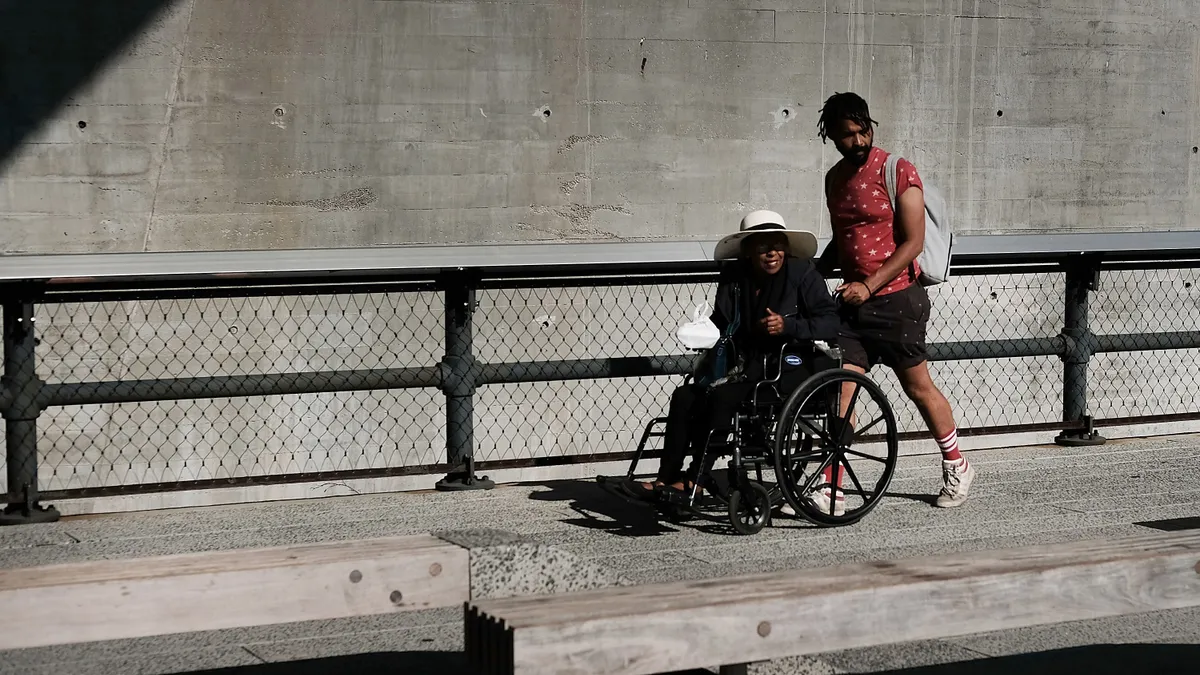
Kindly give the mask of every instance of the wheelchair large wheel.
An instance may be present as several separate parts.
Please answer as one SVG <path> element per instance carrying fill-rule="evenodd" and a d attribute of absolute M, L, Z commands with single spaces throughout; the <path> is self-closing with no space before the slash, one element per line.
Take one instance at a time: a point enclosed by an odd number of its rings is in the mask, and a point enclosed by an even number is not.
<path fill-rule="evenodd" d="M 775 451 L 776 478 L 786 501 L 800 515 L 812 523 L 823 526 L 836 526 L 853 524 L 869 513 L 884 495 L 894 474 L 898 455 L 898 435 L 893 409 L 879 386 L 863 374 L 843 369 L 833 369 L 818 373 L 804 382 L 790 395 L 781 412 L 776 430 Z M 844 398 L 846 405 L 842 406 L 843 388 L 852 390 Z M 836 493 L 827 490 L 832 484 L 841 487 Z"/>

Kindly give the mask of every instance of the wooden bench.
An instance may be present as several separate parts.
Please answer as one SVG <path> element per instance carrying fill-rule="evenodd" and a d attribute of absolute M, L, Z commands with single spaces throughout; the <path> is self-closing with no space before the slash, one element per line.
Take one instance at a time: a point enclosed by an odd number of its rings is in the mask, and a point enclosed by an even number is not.
<path fill-rule="evenodd" d="M 410 536 L 248 550 L 210 552 L 139 559 L 100 561 L 0 570 L 0 650 L 71 643 L 389 613 L 435 607 L 453 607 L 470 599 L 469 550 L 429 535 Z"/>
<path fill-rule="evenodd" d="M 650 674 L 722 665 L 722 673 L 744 672 L 746 663 L 829 651 L 1200 605 L 1200 532 L 1138 535 L 1126 538 L 869 563 L 732 578 L 625 587 L 569 594 L 464 603 L 467 659 L 480 673 L 560 674 Z"/>

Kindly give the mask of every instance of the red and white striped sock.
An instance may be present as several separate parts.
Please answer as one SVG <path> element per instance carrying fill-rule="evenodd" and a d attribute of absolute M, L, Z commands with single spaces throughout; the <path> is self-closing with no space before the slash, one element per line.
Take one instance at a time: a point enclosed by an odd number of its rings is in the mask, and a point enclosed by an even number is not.
<path fill-rule="evenodd" d="M 824 469 L 823 474 L 824 481 L 827 486 L 833 486 L 833 471 L 834 467 L 831 465 Z M 839 466 L 838 483 L 837 487 L 840 489 L 845 481 L 846 473 L 845 465 Z"/>
<path fill-rule="evenodd" d="M 944 460 L 949 461 L 956 461 L 964 458 L 959 451 L 957 430 L 953 429 L 948 435 L 942 438 L 937 438 L 936 441 L 942 454 Z"/>

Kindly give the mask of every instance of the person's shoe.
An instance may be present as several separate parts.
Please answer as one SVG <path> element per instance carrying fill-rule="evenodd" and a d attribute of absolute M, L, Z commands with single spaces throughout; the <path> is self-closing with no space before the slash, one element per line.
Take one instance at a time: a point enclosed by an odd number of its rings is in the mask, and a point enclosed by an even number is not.
<path fill-rule="evenodd" d="M 936 501 L 936 506 L 944 508 L 958 507 L 966 501 L 971 486 L 976 475 L 975 469 L 964 457 L 958 460 L 950 461 L 943 460 L 942 464 L 944 485 Z"/>
<path fill-rule="evenodd" d="M 634 481 L 630 479 L 626 479 L 623 486 L 627 494 L 642 501 L 652 502 L 656 499 L 657 493 L 657 488 L 664 484 L 660 481 L 648 482 Z"/>
<path fill-rule="evenodd" d="M 827 515 L 830 511 L 830 495 L 831 491 L 828 485 L 812 488 L 804 497 L 804 501 L 810 505 L 813 509 Z M 833 516 L 841 516 L 845 514 L 845 496 L 839 489 L 833 509 Z M 795 510 L 787 502 L 780 507 L 780 513 L 786 516 L 793 517 L 797 515 Z"/>

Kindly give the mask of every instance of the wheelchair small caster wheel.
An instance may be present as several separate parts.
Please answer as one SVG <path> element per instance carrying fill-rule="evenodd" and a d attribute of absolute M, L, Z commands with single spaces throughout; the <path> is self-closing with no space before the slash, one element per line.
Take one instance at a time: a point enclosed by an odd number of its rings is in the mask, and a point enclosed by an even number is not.
<path fill-rule="evenodd" d="M 746 490 L 736 489 L 731 493 L 729 503 L 729 515 L 731 523 L 737 532 L 744 535 L 753 535 L 761 531 L 770 521 L 772 500 L 769 492 L 761 483 L 751 482 Z"/>

